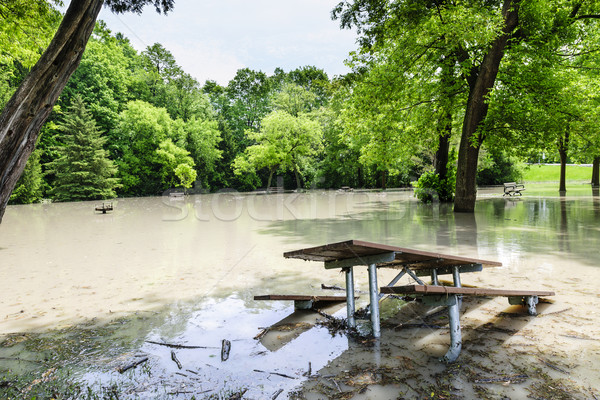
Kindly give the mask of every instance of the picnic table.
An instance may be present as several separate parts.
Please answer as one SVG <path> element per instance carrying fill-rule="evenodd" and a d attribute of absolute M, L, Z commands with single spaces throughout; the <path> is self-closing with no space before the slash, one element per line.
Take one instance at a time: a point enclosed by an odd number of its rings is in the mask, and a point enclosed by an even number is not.
<path fill-rule="evenodd" d="M 402 276 L 408 275 L 421 285 L 425 284 L 419 277 L 430 276 L 434 285 L 439 284 L 438 276 L 448 274 L 452 274 L 454 286 L 461 287 L 460 273 L 481 271 L 484 265 L 489 266 L 502 266 L 500 262 L 482 260 L 398 247 L 356 240 L 349 240 L 341 242 L 293 251 L 284 253 L 284 257 L 323 262 L 326 269 L 340 269 L 345 272 L 346 284 L 347 318 L 349 326 L 355 326 L 354 281 L 354 274 L 353 267 L 363 265 L 368 267 L 370 308 L 373 334 L 376 338 L 380 336 L 379 302 L 380 297 L 377 279 L 377 268 L 391 268 L 400 269 L 399 273 L 387 286 L 394 286 Z"/>
<path fill-rule="evenodd" d="M 448 307 L 451 342 L 449 348 L 442 361 L 453 362 L 459 355 L 462 344 L 459 316 L 459 309 L 462 296 L 503 296 L 508 298 L 510 304 L 521 304 L 527 307 L 529 314 L 535 315 L 539 296 L 552 296 L 555 292 L 545 291 L 490 289 L 480 288 L 462 288 L 460 277 L 462 273 L 481 271 L 484 266 L 494 267 L 503 265 L 499 262 L 470 258 L 354 240 L 340 242 L 283 253 L 284 257 L 323 262 L 326 269 L 340 269 L 345 272 L 347 317 L 349 327 L 356 327 L 354 293 L 354 267 L 364 265 L 368 268 L 370 309 L 373 337 L 381 336 L 379 308 L 379 301 L 384 294 L 403 294 L 422 298 L 426 304 Z M 377 277 L 377 268 L 393 268 L 401 270 L 392 281 L 379 292 Z M 452 274 L 454 287 L 440 286 L 438 276 Z M 410 276 L 419 285 L 394 286 L 404 275 Z M 431 285 L 427 285 L 419 277 L 431 276 Z"/>

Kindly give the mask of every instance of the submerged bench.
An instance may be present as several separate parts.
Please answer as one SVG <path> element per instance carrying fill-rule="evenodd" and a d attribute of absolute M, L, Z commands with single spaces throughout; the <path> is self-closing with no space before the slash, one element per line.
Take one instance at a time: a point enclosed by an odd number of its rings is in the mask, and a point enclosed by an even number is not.
<path fill-rule="evenodd" d="M 522 305 L 526 307 L 530 315 L 537 315 L 536 306 L 539 301 L 539 297 L 552 296 L 556 293 L 549 291 L 513 290 L 478 288 L 448 286 L 426 285 L 408 285 L 406 286 L 387 286 L 381 287 L 381 293 L 388 294 L 397 294 L 412 295 L 423 298 L 423 302 L 428 305 L 448 306 L 451 342 L 449 349 L 441 361 L 450 362 L 454 362 L 460 353 L 462 345 L 461 331 L 459 317 L 459 296 L 503 297 L 507 297 L 510 304 L 515 305 Z"/>
<path fill-rule="evenodd" d="M 326 296 L 296 295 L 258 295 L 254 296 L 254 300 L 264 300 L 287 301 L 294 301 L 294 309 L 304 309 L 319 308 L 319 306 L 329 303 L 337 303 L 346 302 L 346 296 Z"/>
<path fill-rule="evenodd" d="M 505 195 L 512 196 L 517 195 L 521 196 L 523 194 L 520 192 L 525 190 L 525 188 L 523 184 L 518 184 L 514 182 L 503 183 L 504 187 L 504 192 L 503 196 L 507 196 Z"/>

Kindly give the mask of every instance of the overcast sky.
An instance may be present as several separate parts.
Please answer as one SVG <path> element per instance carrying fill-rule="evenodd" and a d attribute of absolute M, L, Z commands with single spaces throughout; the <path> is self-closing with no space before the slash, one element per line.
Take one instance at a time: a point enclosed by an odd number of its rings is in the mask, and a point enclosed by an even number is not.
<path fill-rule="evenodd" d="M 355 35 L 353 31 L 339 29 L 339 22 L 331 20 L 331 10 L 340 0 L 175 0 L 175 9 L 166 16 L 157 14 L 152 6 L 147 6 L 142 16 L 130 13 L 115 15 L 105 7 L 98 18 L 105 21 L 112 32 L 121 32 L 130 39 L 134 47 L 140 51 L 157 42 L 169 50 L 186 72 L 192 74 L 202 85 L 208 78 L 226 86 L 238 69 L 247 67 L 256 70 L 261 70 L 270 76 L 277 66 L 287 71 L 306 65 L 313 65 L 325 70 L 331 77 L 349 72 L 344 64 L 349 52 L 355 49 Z"/>

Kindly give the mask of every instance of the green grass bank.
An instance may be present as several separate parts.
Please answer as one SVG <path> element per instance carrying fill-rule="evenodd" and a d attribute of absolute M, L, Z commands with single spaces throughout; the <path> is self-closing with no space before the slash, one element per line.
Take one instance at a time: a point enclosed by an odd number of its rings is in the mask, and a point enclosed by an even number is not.
<path fill-rule="evenodd" d="M 528 183 L 539 182 L 558 182 L 560 177 L 560 165 L 536 164 L 526 166 L 523 175 L 523 180 Z M 583 165 L 567 165 L 566 170 L 566 181 L 591 182 L 592 167 Z"/>

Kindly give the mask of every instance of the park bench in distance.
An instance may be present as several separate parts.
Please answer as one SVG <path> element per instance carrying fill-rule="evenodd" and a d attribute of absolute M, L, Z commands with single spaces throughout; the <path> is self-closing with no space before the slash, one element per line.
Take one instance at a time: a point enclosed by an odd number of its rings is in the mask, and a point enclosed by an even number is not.
<path fill-rule="evenodd" d="M 521 192 L 525 190 L 525 188 L 523 184 L 518 184 L 514 182 L 503 183 L 504 187 L 504 192 L 503 196 L 513 196 L 517 195 L 521 196 L 522 194 Z"/>

